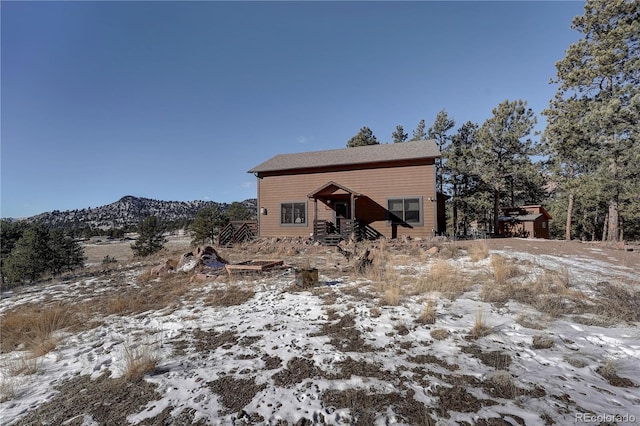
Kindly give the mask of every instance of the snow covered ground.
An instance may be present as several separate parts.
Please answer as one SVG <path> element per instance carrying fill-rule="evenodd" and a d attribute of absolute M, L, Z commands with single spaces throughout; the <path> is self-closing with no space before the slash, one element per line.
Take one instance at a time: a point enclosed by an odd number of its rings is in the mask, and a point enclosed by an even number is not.
<path fill-rule="evenodd" d="M 172 277 L 141 279 L 148 265 L 133 267 L 123 264 L 109 273 L 35 286 L 4 294 L 0 306 L 3 319 L 23 308 L 61 306 L 83 318 L 82 323 L 55 332 L 55 346 L 39 356 L 19 345 L 0 354 L 1 424 L 67 424 L 71 425 L 134 424 L 484 424 L 536 425 L 585 423 L 640 424 L 640 329 L 632 311 L 640 298 L 640 270 L 636 263 L 623 265 L 590 249 L 577 256 L 533 255 L 527 251 L 492 250 L 489 255 L 500 255 L 517 270 L 503 284 L 512 287 L 533 285 L 552 276 L 561 281 L 570 303 L 561 304 L 559 315 L 516 297 L 498 301 L 486 294 L 495 277 L 490 256 L 473 262 L 464 249 L 445 260 L 425 255 L 424 247 L 409 252 L 396 246 L 384 249 L 385 274 L 357 275 L 330 249 L 309 247 L 286 259 L 291 263 L 304 258 L 321 259 L 319 287 L 307 289 L 296 288 L 293 269 L 237 278 L 217 277 L 202 283 Z M 460 297 L 433 290 L 416 291 L 438 262 L 446 262 L 469 283 Z M 624 289 L 624 318 L 596 309 L 607 283 Z M 140 379 L 129 376 L 133 359 L 153 359 L 153 367 Z M 419 320 L 427 306 L 436 314 L 434 324 Z M 151 297 L 166 297 L 171 303 L 150 304 Z M 384 297 L 395 288 L 399 302 Z M 131 298 L 137 288 L 145 300 Z M 166 293 L 154 296 L 152 286 Z M 580 304 L 575 313 L 570 310 L 573 302 Z M 474 325 L 485 331 L 474 336 Z"/>

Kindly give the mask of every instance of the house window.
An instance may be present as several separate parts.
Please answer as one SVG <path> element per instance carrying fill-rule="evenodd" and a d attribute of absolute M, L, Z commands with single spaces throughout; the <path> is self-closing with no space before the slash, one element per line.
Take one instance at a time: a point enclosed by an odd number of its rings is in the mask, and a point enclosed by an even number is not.
<path fill-rule="evenodd" d="M 281 203 L 281 225 L 306 225 L 307 222 L 306 217 L 306 202 L 288 202 L 286 203 Z"/>
<path fill-rule="evenodd" d="M 396 222 L 420 225 L 422 225 L 423 221 L 422 197 L 409 197 L 405 198 L 395 198 L 387 200 L 387 206 L 389 214 L 389 220 L 392 222 Z"/>

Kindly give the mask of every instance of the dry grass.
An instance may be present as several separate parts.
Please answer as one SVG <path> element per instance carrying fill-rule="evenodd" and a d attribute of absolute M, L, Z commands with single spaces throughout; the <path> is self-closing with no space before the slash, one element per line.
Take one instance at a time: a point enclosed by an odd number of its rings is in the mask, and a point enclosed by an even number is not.
<path fill-rule="evenodd" d="M 512 375 L 506 371 L 500 370 L 502 371 L 498 371 L 491 376 L 489 380 L 489 386 L 491 386 L 491 394 L 501 398 L 509 399 L 513 399 L 519 394 L 519 390 Z"/>
<path fill-rule="evenodd" d="M 491 334 L 492 328 L 486 322 L 482 308 L 477 312 L 474 324 L 469 333 L 470 338 L 475 339 Z"/>
<path fill-rule="evenodd" d="M 436 329 L 435 329 L 430 332 L 431 337 L 436 340 L 442 340 L 446 339 L 449 335 L 450 334 L 448 330 L 440 328 Z"/>
<path fill-rule="evenodd" d="M 427 275 L 418 279 L 414 287 L 414 294 L 421 294 L 431 292 L 439 292 L 449 299 L 454 300 L 471 289 L 471 284 L 469 280 L 465 278 L 459 268 L 443 260 L 437 260 L 432 265 Z"/>
<path fill-rule="evenodd" d="M 0 380 L 0 403 L 2 403 L 11 400 L 16 397 L 17 391 L 17 387 L 16 382 L 13 378 L 7 377 L 2 377 Z"/>
<path fill-rule="evenodd" d="M 552 317 L 557 317 L 564 314 L 576 314 L 584 311 L 589 298 L 581 292 L 570 287 L 570 276 L 566 270 L 554 271 L 546 270 L 532 281 L 516 281 L 509 279 L 524 272 L 513 265 L 494 255 L 491 259 L 494 266 L 494 277 L 485 282 L 481 291 L 482 300 L 489 303 L 503 304 L 511 300 L 532 306 L 542 313 L 547 314 Z M 528 328 L 538 328 L 534 326 Z"/>
<path fill-rule="evenodd" d="M 516 322 L 522 326 L 528 328 L 537 330 L 541 330 L 546 329 L 548 325 L 545 319 L 538 315 L 534 316 L 535 315 L 529 315 L 521 314 L 516 318 Z"/>
<path fill-rule="evenodd" d="M 488 257 L 489 251 L 488 245 L 484 242 L 479 242 L 481 243 L 476 243 L 471 245 L 467 250 L 469 255 L 472 262 L 477 262 Z"/>
<path fill-rule="evenodd" d="M 550 336 L 540 335 L 535 335 L 532 339 L 532 348 L 535 349 L 548 349 L 554 346 L 554 341 Z"/>
<path fill-rule="evenodd" d="M 454 259 L 460 256 L 460 249 L 456 244 L 447 243 L 439 247 L 438 257 L 442 259 Z"/>
<path fill-rule="evenodd" d="M 239 285 L 231 284 L 224 288 L 212 290 L 207 298 L 205 298 L 205 303 L 212 306 L 224 306 L 226 307 L 240 305 L 245 303 L 255 295 L 255 289 L 243 287 Z"/>
<path fill-rule="evenodd" d="M 6 367 L 7 372 L 10 376 L 27 375 L 31 375 L 35 374 L 39 371 L 40 365 L 38 358 L 34 357 L 28 357 L 24 355 L 16 359 L 9 361 Z"/>
<path fill-rule="evenodd" d="M 135 382 L 139 381 L 148 373 L 154 372 L 156 370 L 159 359 L 159 357 L 153 353 L 153 345 L 144 344 L 135 348 L 128 345 L 123 346 L 123 360 L 124 366 L 123 379 L 129 382 Z"/>
<path fill-rule="evenodd" d="M 18 349 L 29 350 L 34 357 L 43 355 L 55 348 L 58 340 L 54 332 L 75 326 L 79 324 L 77 313 L 73 306 L 58 303 L 45 306 L 29 305 L 20 306 L 4 314 L 0 320 L 0 333 L 3 337 L 0 341 L 0 350 L 4 353 Z"/>
<path fill-rule="evenodd" d="M 436 320 L 436 312 L 434 300 L 430 298 L 427 301 L 422 311 L 420 316 L 417 321 L 423 324 L 434 324 Z"/>
<path fill-rule="evenodd" d="M 517 276 L 521 274 L 521 272 L 517 266 L 510 260 L 500 255 L 493 254 L 490 259 L 490 263 L 492 270 L 494 279 L 496 283 L 500 285 L 506 283 L 506 281 Z"/>
<path fill-rule="evenodd" d="M 599 315 L 603 316 L 613 322 L 619 322 L 623 321 L 630 322 L 640 322 L 640 288 L 624 283 L 613 284 L 608 282 L 599 282 L 596 289 L 600 296 L 598 303 L 596 303 L 593 310 Z"/>
<path fill-rule="evenodd" d="M 397 284 L 393 283 L 386 286 L 381 301 L 382 304 L 388 306 L 396 306 L 400 305 L 401 299 L 401 295 L 400 286 Z"/>

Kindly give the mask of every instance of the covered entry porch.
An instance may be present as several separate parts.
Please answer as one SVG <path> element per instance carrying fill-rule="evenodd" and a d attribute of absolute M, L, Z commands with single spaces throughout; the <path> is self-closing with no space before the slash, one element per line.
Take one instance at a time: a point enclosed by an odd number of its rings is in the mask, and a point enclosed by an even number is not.
<path fill-rule="evenodd" d="M 313 238 L 325 244 L 332 245 L 338 244 L 342 240 L 354 239 L 358 240 L 379 238 L 382 234 L 370 227 L 364 221 L 359 220 L 358 201 L 368 198 L 367 197 L 336 182 L 331 181 L 308 194 L 308 198 L 313 201 Z"/>

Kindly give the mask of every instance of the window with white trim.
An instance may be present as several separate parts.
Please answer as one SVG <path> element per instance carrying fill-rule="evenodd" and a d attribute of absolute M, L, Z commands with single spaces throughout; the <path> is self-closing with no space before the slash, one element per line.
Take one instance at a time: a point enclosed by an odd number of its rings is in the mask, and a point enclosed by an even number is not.
<path fill-rule="evenodd" d="M 281 203 L 281 218 L 280 225 L 293 225 L 306 226 L 307 222 L 307 206 L 306 202 L 288 202 L 284 203 Z"/>
<path fill-rule="evenodd" d="M 422 197 L 406 197 L 402 198 L 393 198 L 387 199 L 387 207 L 389 214 L 389 221 L 397 223 L 403 223 L 419 225 L 423 225 L 423 203 Z"/>

